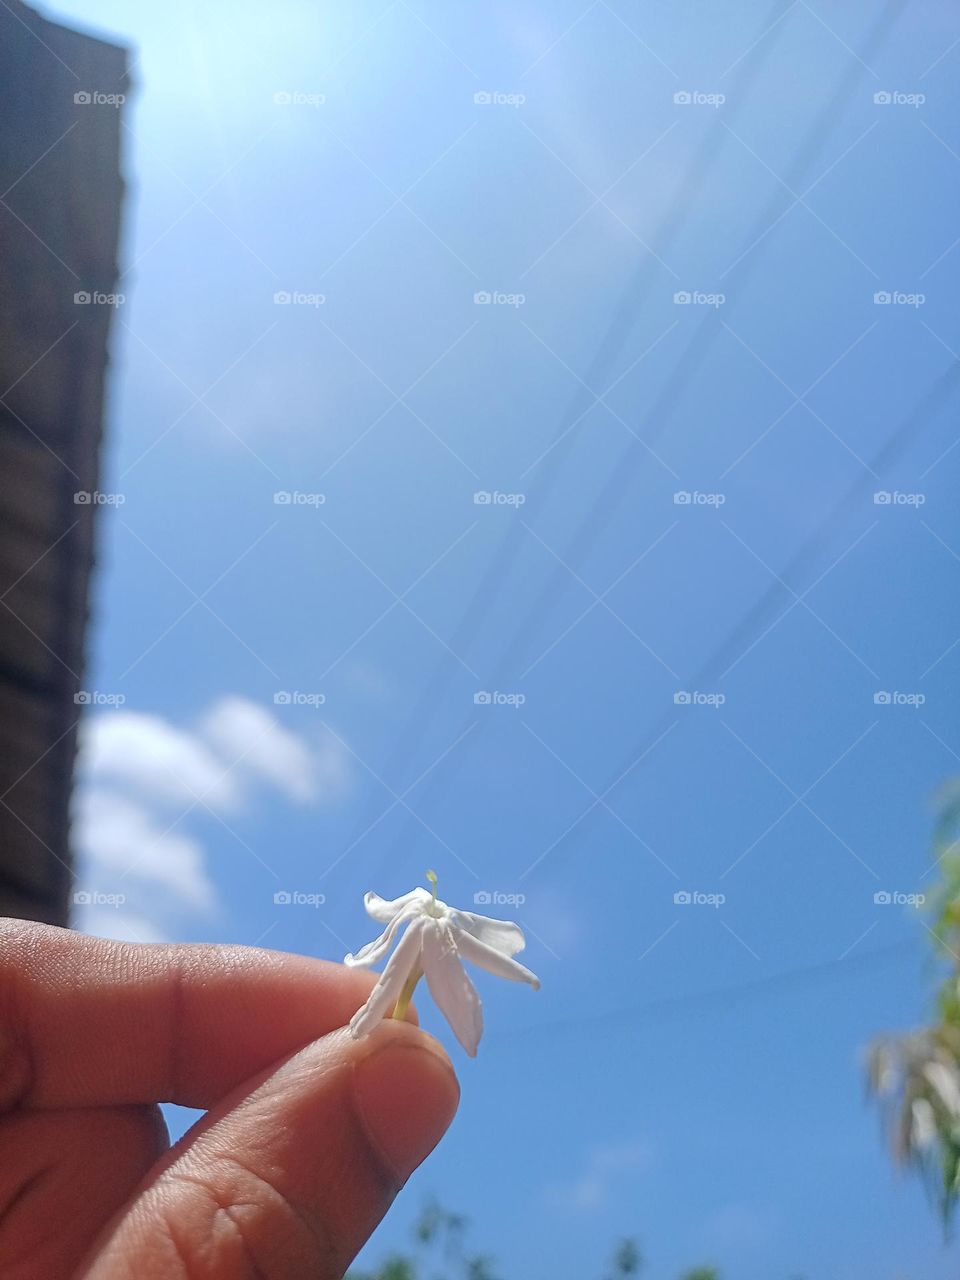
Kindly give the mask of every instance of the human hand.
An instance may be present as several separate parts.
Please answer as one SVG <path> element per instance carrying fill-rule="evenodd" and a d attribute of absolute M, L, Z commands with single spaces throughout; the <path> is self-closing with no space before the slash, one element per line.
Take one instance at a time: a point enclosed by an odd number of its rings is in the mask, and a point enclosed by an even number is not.
<path fill-rule="evenodd" d="M 74 1275 L 87 1280 L 286 1280 L 339 1278 L 389 1206 L 399 1187 L 440 1140 L 456 1109 L 460 1092 L 450 1063 L 440 1045 L 410 1022 L 387 1021 L 359 1042 L 343 1026 L 371 991 L 371 975 L 305 957 L 241 947 L 120 944 L 13 919 L 0 922 L 0 1270 L 5 1280 L 53 1280 Z M 208 1112 L 172 1149 L 158 1104 L 164 1100 Z"/>

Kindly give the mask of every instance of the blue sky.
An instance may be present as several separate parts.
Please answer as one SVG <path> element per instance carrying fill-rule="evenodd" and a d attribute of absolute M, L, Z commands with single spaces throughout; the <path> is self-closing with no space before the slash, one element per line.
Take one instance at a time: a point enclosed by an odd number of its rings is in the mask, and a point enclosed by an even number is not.
<path fill-rule="evenodd" d="M 946 3 L 608 4 L 295 3 L 142 6 L 75 0 L 49 12 L 132 45 L 135 87 L 123 119 L 128 198 L 103 481 L 103 507 L 77 837 L 85 928 L 127 937 L 242 941 L 337 959 L 370 937 L 362 892 L 403 893 L 435 866 L 445 900 L 470 906 L 477 892 L 514 898 L 541 993 L 480 981 L 489 1027 L 476 1064 L 458 1056 L 465 1092 L 456 1127 L 373 1240 L 370 1258 L 401 1242 L 429 1193 L 472 1218 L 476 1240 L 510 1275 L 596 1275 L 615 1236 L 639 1234 L 655 1276 L 712 1259 L 731 1280 L 944 1278 L 956 1268 L 919 1188 L 893 1174 L 873 1109 L 864 1104 L 860 1052 L 872 1033 L 922 1019 L 931 977 L 920 919 L 898 900 L 930 886 L 931 796 L 960 766 L 956 388 L 959 21 Z M 451 1039 L 423 1000 L 425 1024 Z M 276 892 L 325 899 L 276 904 Z"/>

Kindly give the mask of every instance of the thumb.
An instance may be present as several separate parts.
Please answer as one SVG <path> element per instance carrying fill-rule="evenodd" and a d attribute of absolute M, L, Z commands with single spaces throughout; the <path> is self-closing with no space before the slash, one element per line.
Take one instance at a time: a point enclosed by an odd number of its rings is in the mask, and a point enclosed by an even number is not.
<path fill-rule="evenodd" d="M 367 1039 L 356 1041 L 345 1028 L 323 1037 L 219 1103 L 159 1165 L 125 1210 L 107 1228 L 82 1274 L 86 1280 L 111 1280 L 136 1274 L 139 1280 L 232 1280 L 255 1276 L 265 1280 L 338 1280 L 386 1211 L 400 1187 L 445 1133 L 459 1101 L 459 1088 L 449 1059 L 438 1043 L 411 1023 L 384 1021 Z"/>

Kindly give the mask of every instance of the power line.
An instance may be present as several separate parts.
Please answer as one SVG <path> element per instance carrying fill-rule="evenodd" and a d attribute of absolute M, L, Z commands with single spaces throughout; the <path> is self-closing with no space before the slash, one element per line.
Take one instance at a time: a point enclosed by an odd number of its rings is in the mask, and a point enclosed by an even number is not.
<path fill-rule="evenodd" d="M 725 134 L 719 118 L 702 141 L 686 173 L 677 199 L 653 240 L 656 256 L 646 255 L 620 297 L 610 324 L 592 360 L 584 382 L 590 386 L 606 385 L 618 356 L 660 270 L 657 260 L 668 251 L 696 203 L 706 178 L 719 153 Z M 517 522 L 511 522 L 486 572 L 474 592 L 449 643 L 449 649 L 458 653 L 478 630 L 492 599 L 496 598 L 525 536 Z M 413 762 L 432 715 L 440 703 L 455 661 L 445 652 L 419 700 L 383 773 L 390 778 L 407 762 Z M 581 424 L 596 400 L 584 385 L 576 393 L 539 468 L 531 502 L 543 501 L 550 491 L 578 435 Z M 768 13 L 760 35 L 740 62 L 728 115 L 733 115 L 742 108 L 747 92 L 756 81 L 775 43 L 771 38 L 795 4 L 776 0 Z"/>
<path fill-rule="evenodd" d="M 740 656 L 743 642 L 776 608 L 777 602 L 783 594 L 792 595 L 792 589 L 786 585 L 788 580 L 800 581 L 818 563 L 820 555 L 849 506 L 860 492 L 873 487 L 873 477 L 869 475 L 855 481 L 834 505 L 824 521 L 808 540 L 803 543 L 782 571 L 732 629 L 711 652 L 691 680 L 689 688 L 709 687 L 710 682 L 724 672 L 731 661 Z M 919 427 L 934 417 L 960 380 L 960 360 L 955 359 L 925 393 L 915 407 L 870 460 L 871 471 L 880 474 L 900 456 Z M 598 788 L 598 794 L 606 795 L 615 785 L 657 741 L 675 720 L 669 711 L 662 715 L 649 732 L 643 735 L 612 774 L 606 788 Z M 590 814 L 599 810 L 601 806 L 593 806 L 574 829 L 580 836 Z M 565 837 L 556 843 L 558 848 L 564 843 Z"/>
<path fill-rule="evenodd" d="M 610 475 L 607 483 L 562 559 L 554 566 L 545 585 L 501 663 L 499 678 L 504 679 L 518 667 L 533 629 L 548 618 L 552 600 L 561 591 L 569 572 L 564 565 L 577 569 L 628 490 L 637 463 L 650 444 L 663 434 L 672 412 L 723 327 L 717 315 L 707 314 L 701 321 L 672 374 Z M 865 63 L 858 61 L 823 107 L 790 166 L 783 187 L 795 190 L 809 173 L 863 75 Z M 776 193 L 747 236 L 747 248 L 733 264 L 738 290 L 746 282 L 760 257 L 753 250 L 792 201 L 789 191 L 782 196 Z M 873 58 L 905 5 L 906 0 L 889 0 L 869 35 L 864 50 L 865 58 Z M 735 307 L 735 297 L 728 300 Z M 652 427 L 649 437 L 644 432 Z"/>
<path fill-rule="evenodd" d="M 622 498 L 640 453 L 648 447 L 637 435 L 610 474 L 607 484 L 586 518 L 563 562 L 573 567 L 582 559 Z M 785 186 L 796 188 L 814 163 L 861 78 L 865 62 L 861 59 L 841 82 L 819 114 L 789 169 Z M 706 317 L 700 324 L 643 425 L 653 425 L 655 438 L 662 432 L 670 410 L 704 358 L 721 326 L 715 317 Z M 533 628 L 549 613 L 551 598 L 561 589 L 569 570 L 559 563 L 550 575 L 525 624 L 502 657 L 494 684 L 509 678 Z M 931 388 L 923 402 L 877 454 L 872 465 L 874 471 L 890 464 L 915 426 L 918 415 L 932 413 L 956 376 L 953 368 Z M 480 603 L 487 588 L 502 581 L 522 534 L 513 522 L 492 567 L 476 592 L 458 631 L 458 638 L 468 622 L 470 630 L 480 622 Z M 776 582 L 760 598 L 698 672 L 691 687 L 711 676 L 714 661 L 733 646 L 744 630 L 753 628 L 782 588 Z M 828 521 L 799 549 L 782 576 L 805 568 L 820 550 L 822 528 L 832 526 L 850 497 L 859 492 L 862 482 L 856 482 L 830 514 Z M 869 34 L 863 52 L 868 59 L 877 53 L 904 7 L 906 0 L 888 0 Z M 604 372 L 622 343 L 633 314 L 629 289 L 618 309 L 601 350 L 607 361 Z M 757 244 L 780 213 L 785 198 L 775 197 L 755 224 L 747 243 L 747 251 Z M 425 723 L 431 699 L 439 703 L 439 673 L 419 705 L 417 727 Z M 749 275 L 756 257 L 745 251 L 735 262 L 739 284 Z M 657 730 L 646 738 L 646 746 L 655 741 L 670 718 L 663 716 Z M 709 165 L 717 148 L 701 150 L 701 165 Z M 597 386 L 597 358 L 591 371 L 590 386 Z M 646 748 L 640 747 L 625 764 L 628 768 Z M 577 408 L 588 393 L 585 388 L 573 401 Z M 405 737 L 403 754 L 412 756 L 413 749 Z M 759 72 L 761 63 L 754 63 L 750 80 Z M 442 663 L 439 672 L 446 675 L 450 664 Z M 572 408 L 563 423 L 576 418 Z M 622 769 L 613 774 L 614 780 L 623 775 Z"/>
<path fill-rule="evenodd" d="M 888 963 L 894 957 L 916 949 L 916 939 L 902 939 L 885 947 L 816 964 L 783 971 L 744 983 L 676 996 L 671 996 L 578 1018 L 525 1026 L 506 1033 L 489 1033 L 490 1041 L 513 1042 L 522 1038 L 567 1032 L 588 1032 L 616 1027 L 634 1032 L 673 1017 L 697 1013 L 707 1008 L 781 992 L 790 988 L 798 990 L 839 973 L 867 972 Z"/>

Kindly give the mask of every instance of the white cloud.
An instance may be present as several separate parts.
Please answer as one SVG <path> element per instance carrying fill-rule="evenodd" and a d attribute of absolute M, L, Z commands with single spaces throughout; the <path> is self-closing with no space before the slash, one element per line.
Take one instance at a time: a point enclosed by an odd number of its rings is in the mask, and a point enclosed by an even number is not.
<path fill-rule="evenodd" d="M 153 804 L 188 806 L 201 796 L 204 805 L 220 813 L 240 809 L 250 789 L 243 780 L 266 784 L 298 803 L 328 802 L 340 796 L 348 785 L 350 774 L 346 751 L 332 739 L 317 747 L 281 725 L 273 713 L 249 699 L 234 695 L 221 698 L 202 716 L 196 730 L 182 729 L 156 715 L 122 709 L 93 716 L 84 724 L 81 735 L 79 769 L 84 777 L 109 784 Z"/>
<path fill-rule="evenodd" d="M 154 919 L 187 911 L 208 914 L 215 909 L 216 895 L 202 844 L 187 828 L 191 812 L 237 813 L 260 790 L 269 790 L 300 804 L 333 802 L 347 790 L 352 776 L 347 751 L 331 736 L 315 744 L 280 724 L 272 711 L 234 694 L 220 699 L 201 716 L 195 728 L 182 728 L 157 715 L 121 709 L 91 716 L 82 727 L 73 815 L 73 842 L 79 856 L 76 890 L 87 897 L 76 905 L 77 926 L 107 937 L 160 938 Z"/>
<path fill-rule="evenodd" d="M 343 789 L 347 776 L 342 750 L 326 749 L 322 754 L 279 723 L 275 716 L 260 705 L 238 696 L 229 696 L 218 701 L 203 717 L 200 726 L 201 735 L 226 761 L 235 762 L 234 768 L 271 784 L 294 801 L 305 803 L 331 798 Z"/>
<path fill-rule="evenodd" d="M 596 1147 L 590 1154 L 583 1173 L 569 1184 L 550 1188 L 547 1196 L 551 1202 L 564 1208 L 572 1208 L 582 1211 L 596 1210 L 606 1202 L 611 1187 L 620 1182 L 623 1174 L 629 1171 L 644 1172 L 651 1167 L 653 1154 L 651 1145 L 643 1140 Z"/>
<path fill-rule="evenodd" d="M 226 810 L 236 807 L 239 801 L 237 786 L 226 767 L 200 738 L 155 715 L 121 709 L 90 716 L 81 729 L 79 768 L 83 774 L 92 778 L 112 782 L 161 804 L 188 804 L 201 795 L 210 807 Z"/>
<path fill-rule="evenodd" d="M 79 791 L 74 813 L 74 844 L 83 861 L 84 876 L 77 887 L 103 894 L 132 893 L 137 883 L 166 892 L 194 910 L 209 911 L 214 907 L 214 889 L 206 870 L 203 849 L 197 840 L 174 829 L 164 820 L 158 821 L 143 804 L 108 789 L 91 786 Z"/>

